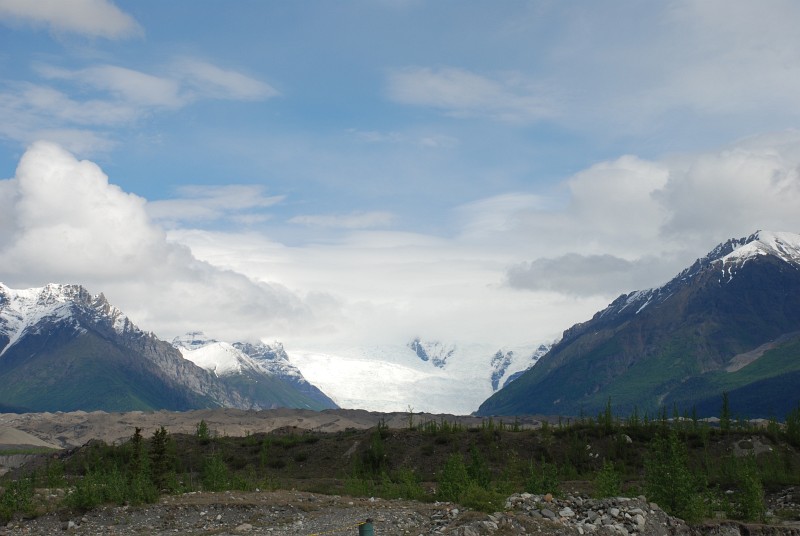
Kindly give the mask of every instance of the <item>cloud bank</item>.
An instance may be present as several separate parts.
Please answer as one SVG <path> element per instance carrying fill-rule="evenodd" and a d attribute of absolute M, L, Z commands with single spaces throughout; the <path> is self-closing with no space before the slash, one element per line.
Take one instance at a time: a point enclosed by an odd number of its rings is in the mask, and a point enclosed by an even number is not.
<path fill-rule="evenodd" d="M 94 291 L 102 291 L 144 327 L 168 337 L 190 329 L 202 329 L 219 338 L 280 339 L 296 348 L 325 350 L 330 345 L 401 344 L 416 336 L 447 341 L 480 342 L 503 346 L 550 341 L 574 323 L 584 320 L 622 293 L 662 284 L 719 242 L 763 229 L 795 231 L 800 229 L 800 132 L 784 131 L 740 141 L 715 151 L 650 160 L 628 156 L 600 162 L 565 179 L 555 193 L 506 193 L 450 208 L 453 234 L 410 233 L 400 216 L 370 212 L 323 216 L 287 216 L 275 222 L 288 200 L 253 186 L 186 187 L 177 199 L 152 202 L 120 190 L 93 162 L 81 161 L 52 143 L 35 143 L 21 159 L 15 178 L 0 182 L 0 273 L 11 286 L 39 286 L 50 281 L 83 283 Z M 324 240 L 305 239 L 289 245 L 270 236 L 270 229 L 288 225 L 324 230 Z M 261 215 L 263 226 L 214 230 L 205 224 L 221 219 L 233 220 Z M 392 229 L 374 229 L 391 221 Z"/>
<path fill-rule="evenodd" d="M 213 331 L 227 337 L 257 339 L 261 336 L 291 333 L 298 326 L 313 325 L 310 309 L 300 297 L 279 284 L 253 281 L 242 275 L 215 267 L 194 257 L 187 247 L 168 241 L 165 232 L 148 217 L 145 200 L 113 185 L 97 165 L 86 160 L 80 161 L 57 145 L 38 141 L 22 157 L 14 178 L 0 182 L 0 269 L 5 283 L 20 287 L 39 286 L 48 282 L 72 282 L 85 285 L 93 292 L 103 292 L 145 329 L 155 330 L 164 335 L 174 335 L 196 327 L 213 326 Z"/>

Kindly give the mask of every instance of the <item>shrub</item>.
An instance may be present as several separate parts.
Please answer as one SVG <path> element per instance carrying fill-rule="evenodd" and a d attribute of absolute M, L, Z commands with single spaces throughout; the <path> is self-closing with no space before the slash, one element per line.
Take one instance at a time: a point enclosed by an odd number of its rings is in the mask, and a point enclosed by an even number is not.
<path fill-rule="evenodd" d="M 604 459 L 602 468 L 597 473 L 594 480 L 594 493 L 597 498 L 615 497 L 620 495 L 621 491 L 621 480 L 620 475 L 616 470 L 613 463 Z"/>
<path fill-rule="evenodd" d="M 666 433 L 657 435 L 654 439 L 645 461 L 645 488 L 648 499 L 657 503 L 670 514 L 681 518 L 687 521 L 696 521 L 703 517 L 704 511 L 700 489 L 704 487 L 698 478 L 693 474 L 688 466 L 688 454 L 686 448 L 680 441 L 676 432 L 673 430 Z"/>
<path fill-rule="evenodd" d="M 33 513 L 33 497 L 34 491 L 33 478 L 26 478 L 11 482 L 0 496 L 0 520 L 4 523 L 9 521 L 15 514 L 30 515 Z"/>
<path fill-rule="evenodd" d="M 557 496 L 560 492 L 560 481 L 557 468 L 554 464 L 548 463 L 542 458 L 538 468 L 532 461 L 530 465 L 529 474 L 525 487 L 526 491 L 536 494 L 543 494 L 550 493 Z"/>
<path fill-rule="evenodd" d="M 213 455 L 207 458 L 202 470 L 202 482 L 204 490 L 209 491 L 225 491 L 228 487 L 230 483 L 230 476 L 228 468 L 219 455 Z"/>
<path fill-rule="evenodd" d="M 474 482 L 470 482 L 463 491 L 459 502 L 466 507 L 485 512 L 494 512 L 503 511 L 505 504 L 506 496 L 503 494 L 494 490 L 487 489 Z"/>
<path fill-rule="evenodd" d="M 737 464 L 737 483 L 738 493 L 734 496 L 733 513 L 734 517 L 748 521 L 763 521 L 765 516 L 764 491 L 762 483 L 756 463 L 755 456 L 751 455 Z"/>
<path fill-rule="evenodd" d="M 468 472 L 463 460 L 463 456 L 459 453 L 454 453 L 448 459 L 439 479 L 437 493 L 441 499 L 445 501 L 458 502 L 462 494 L 466 490 L 470 483 Z"/>

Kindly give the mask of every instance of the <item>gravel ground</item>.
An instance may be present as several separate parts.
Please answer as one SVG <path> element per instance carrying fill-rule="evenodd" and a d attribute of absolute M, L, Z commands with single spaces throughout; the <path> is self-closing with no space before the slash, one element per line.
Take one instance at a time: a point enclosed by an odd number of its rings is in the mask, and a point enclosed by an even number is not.
<path fill-rule="evenodd" d="M 190 493 L 162 498 L 158 504 L 135 507 L 106 506 L 81 514 L 55 513 L 28 520 L 15 520 L 0 529 L 0 536 L 69 534 L 80 535 L 170 535 L 180 534 L 232 536 L 251 535 L 295 536 L 358 535 L 360 522 L 371 518 L 375 536 L 420 536 L 439 535 L 462 536 L 502 536 L 522 534 L 548 535 L 669 536 L 744 536 L 800 536 L 800 526 L 746 525 L 733 522 L 722 522 L 690 527 L 640 498 L 594 500 L 575 496 L 557 500 L 528 494 L 519 494 L 509 498 L 504 512 L 491 514 L 469 511 L 450 503 L 424 503 L 409 501 L 320 495 L 291 491 L 260 492 Z"/>
<path fill-rule="evenodd" d="M 133 535 L 150 534 L 154 535 L 181 534 L 216 535 L 265 534 L 279 536 L 288 535 L 359 534 L 358 523 L 372 518 L 375 535 L 436 534 L 437 530 L 452 522 L 461 513 L 454 506 L 442 503 L 432 504 L 395 500 L 369 499 L 329 496 L 287 491 L 256 493 L 231 492 L 221 493 L 190 493 L 185 495 L 164 497 L 158 504 L 139 507 L 103 507 L 80 515 L 50 514 L 31 520 L 13 521 L 0 531 L 0 535 L 47 535 L 67 532 L 71 534 Z"/>

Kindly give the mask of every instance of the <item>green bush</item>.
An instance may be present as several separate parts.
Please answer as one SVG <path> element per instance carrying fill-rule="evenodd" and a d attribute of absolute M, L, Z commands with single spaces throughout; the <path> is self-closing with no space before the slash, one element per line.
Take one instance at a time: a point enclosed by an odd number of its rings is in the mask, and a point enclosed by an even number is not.
<path fill-rule="evenodd" d="M 688 454 L 686 448 L 680 441 L 676 432 L 672 430 L 654 437 L 645 462 L 645 488 L 648 499 L 655 502 L 670 514 L 691 522 L 700 520 L 705 512 L 701 492 L 705 487 L 704 483 L 692 473 L 688 465 Z"/>
<path fill-rule="evenodd" d="M 459 453 L 454 453 L 448 459 L 439 479 L 438 484 L 437 495 L 444 501 L 458 502 L 470 483 L 468 472 L 463 460 L 463 456 Z"/>
<path fill-rule="evenodd" d="M 470 482 L 462 492 L 461 497 L 459 502 L 464 506 L 472 509 L 490 513 L 495 512 L 502 511 L 505 506 L 506 495 L 494 490 L 488 489 L 474 482 Z"/>
<path fill-rule="evenodd" d="M 529 470 L 529 475 L 525 487 L 525 491 L 536 494 L 543 494 L 550 493 L 554 495 L 560 495 L 560 481 L 557 468 L 554 464 L 548 463 L 542 458 L 538 468 L 532 461 Z"/>
<path fill-rule="evenodd" d="M 33 499 L 34 491 L 33 478 L 25 478 L 10 482 L 0 496 L 0 520 L 4 523 L 8 522 L 15 514 L 30 515 L 33 513 Z"/>
<path fill-rule="evenodd" d="M 594 480 L 594 495 L 598 498 L 615 497 L 620 495 L 621 491 L 621 479 L 620 475 L 616 470 L 613 463 L 604 459 L 602 468 L 597 473 Z"/>
<path fill-rule="evenodd" d="M 204 463 L 202 471 L 202 482 L 204 491 L 225 491 L 230 484 L 231 480 L 229 470 L 225 463 L 219 455 L 211 455 Z"/>
<path fill-rule="evenodd" d="M 738 470 L 737 473 L 737 492 L 733 498 L 733 517 L 743 520 L 750 521 L 763 521 L 765 516 L 764 490 L 754 455 L 751 455 L 737 463 Z"/>

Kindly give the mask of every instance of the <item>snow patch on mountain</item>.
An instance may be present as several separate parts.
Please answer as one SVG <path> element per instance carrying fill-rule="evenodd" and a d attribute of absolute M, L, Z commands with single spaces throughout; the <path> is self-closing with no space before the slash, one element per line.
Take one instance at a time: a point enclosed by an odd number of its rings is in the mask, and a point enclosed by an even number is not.
<path fill-rule="evenodd" d="M 192 332 L 173 339 L 172 345 L 179 350 L 184 358 L 220 377 L 235 374 L 241 374 L 248 370 L 255 371 L 261 370 L 258 364 L 250 357 L 227 342 L 221 342 L 207 337 L 201 332 Z"/>
<path fill-rule="evenodd" d="M 445 345 L 438 341 L 423 341 L 419 338 L 416 338 L 408 345 L 422 361 L 429 361 L 435 366 L 439 368 L 445 368 L 447 361 L 456 351 L 456 345 Z"/>

